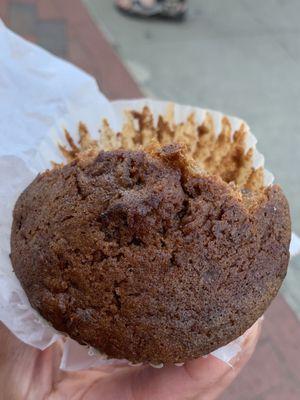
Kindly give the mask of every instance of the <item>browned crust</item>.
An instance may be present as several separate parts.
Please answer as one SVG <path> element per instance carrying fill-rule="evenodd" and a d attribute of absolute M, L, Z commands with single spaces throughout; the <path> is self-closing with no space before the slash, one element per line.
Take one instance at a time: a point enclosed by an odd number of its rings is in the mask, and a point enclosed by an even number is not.
<path fill-rule="evenodd" d="M 26 292 L 33 307 L 57 328 L 82 343 L 88 343 L 111 357 L 128 359 L 133 362 L 171 363 L 180 362 L 206 354 L 238 337 L 263 313 L 276 294 L 286 273 L 289 256 L 290 224 L 288 204 L 280 188 L 274 185 L 255 194 L 249 191 L 240 191 L 217 176 L 193 171 L 182 147 L 175 144 L 163 148 L 152 146 L 149 151 L 117 150 L 102 152 L 95 158 L 81 157 L 67 165 L 39 175 L 20 197 L 15 205 L 11 239 L 11 257 L 14 270 Z M 93 151 L 86 140 L 84 145 L 87 152 Z M 78 156 L 77 148 L 70 143 L 73 152 Z"/>

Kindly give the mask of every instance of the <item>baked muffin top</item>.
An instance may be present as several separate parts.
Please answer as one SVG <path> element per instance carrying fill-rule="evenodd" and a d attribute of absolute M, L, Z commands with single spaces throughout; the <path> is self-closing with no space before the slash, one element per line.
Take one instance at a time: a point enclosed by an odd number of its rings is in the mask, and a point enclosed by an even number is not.
<path fill-rule="evenodd" d="M 91 345 L 113 358 L 125 358 L 133 362 L 177 363 L 206 354 L 238 337 L 262 314 L 276 294 L 286 273 L 289 256 L 290 224 L 288 204 L 280 188 L 274 185 L 264 188 L 259 174 L 250 168 L 241 185 L 235 169 L 209 161 L 212 154 L 208 154 L 202 164 L 193 162 L 190 157 L 191 148 L 174 143 L 144 148 L 93 150 L 90 142 L 79 157 L 74 146 L 71 163 L 40 174 L 20 196 L 15 206 L 11 240 L 11 258 L 15 272 L 26 292 L 33 307 L 59 330 L 65 332 L 81 343 Z M 215 167 L 215 173 L 204 167 L 205 161 Z M 256 173 L 258 178 L 250 180 L 251 173 Z M 239 160 L 236 165 L 244 165 Z"/>

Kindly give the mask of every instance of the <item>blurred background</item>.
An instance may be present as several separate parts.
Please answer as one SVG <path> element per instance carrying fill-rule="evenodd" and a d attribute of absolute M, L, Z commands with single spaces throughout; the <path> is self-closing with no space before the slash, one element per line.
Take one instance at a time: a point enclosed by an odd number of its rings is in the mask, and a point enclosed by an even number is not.
<path fill-rule="evenodd" d="M 272 171 L 288 197 L 290 204 L 294 231 L 300 235 L 300 180 L 299 176 L 300 152 L 300 0 L 266 0 L 190 0 L 186 19 L 181 22 L 126 17 L 116 10 L 111 0 L 0 0 L 0 17 L 15 32 L 83 68 L 97 79 L 100 89 L 111 99 L 147 96 L 215 109 L 245 119 L 258 139 L 260 151 L 265 155 L 267 168 Z M 279 296 L 267 312 L 263 334 L 253 358 L 237 380 L 223 396 L 222 400 L 300 400 L 300 256 L 291 260 L 289 272 Z"/>

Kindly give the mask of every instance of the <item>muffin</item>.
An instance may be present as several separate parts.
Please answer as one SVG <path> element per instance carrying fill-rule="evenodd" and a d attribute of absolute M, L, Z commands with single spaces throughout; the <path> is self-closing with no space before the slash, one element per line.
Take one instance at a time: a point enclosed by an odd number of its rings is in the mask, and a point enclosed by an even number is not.
<path fill-rule="evenodd" d="M 237 338 L 261 316 L 277 293 L 285 276 L 289 259 L 290 223 L 288 203 L 280 187 L 276 185 L 264 186 L 264 171 L 253 167 L 253 149 L 246 150 L 246 129 L 242 126 L 232 135 L 230 122 L 224 117 L 221 133 L 216 135 L 210 114 L 199 126 L 193 114 L 183 123 L 175 125 L 171 109 L 155 123 L 151 111 L 145 107 L 143 112 L 129 111 L 122 132 L 114 133 L 105 120 L 100 141 L 92 140 L 85 126 L 81 123 L 79 145 L 66 133 L 70 149 L 60 146 L 69 163 L 59 165 L 38 175 L 20 196 L 15 205 L 11 238 L 11 258 L 14 270 L 24 289 L 32 306 L 58 330 L 64 332 L 80 343 L 91 345 L 111 358 L 126 359 L 132 362 L 179 363 L 207 354 Z"/>

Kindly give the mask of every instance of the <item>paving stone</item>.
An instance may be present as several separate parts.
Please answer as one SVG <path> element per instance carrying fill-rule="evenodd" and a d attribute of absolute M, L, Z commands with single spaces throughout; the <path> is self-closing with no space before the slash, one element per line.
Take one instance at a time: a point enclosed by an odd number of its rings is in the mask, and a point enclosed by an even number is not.
<path fill-rule="evenodd" d="M 64 19 L 58 20 L 51 19 L 49 20 L 39 20 L 36 25 L 36 32 L 37 40 L 38 44 L 60 57 L 67 57 L 68 49 L 68 43 L 66 35 L 66 27 Z"/>
<path fill-rule="evenodd" d="M 33 4 L 28 4 L 15 2 L 11 2 L 9 6 L 9 16 L 8 14 L 9 24 L 10 28 L 21 35 L 25 36 L 29 35 L 30 36 L 36 36 L 37 14 L 36 6 Z"/>
<path fill-rule="evenodd" d="M 40 0 L 38 1 L 37 2 L 37 6 L 38 14 L 39 18 L 44 19 L 56 19 L 61 17 L 62 13 L 59 7 L 58 7 L 54 4 L 53 0 Z"/>
<path fill-rule="evenodd" d="M 258 400 L 299 400 L 300 398 L 300 387 L 298 387 L 287 385 L 281 385 L 283 386 L 276 387 L 263 394 Z"/>

